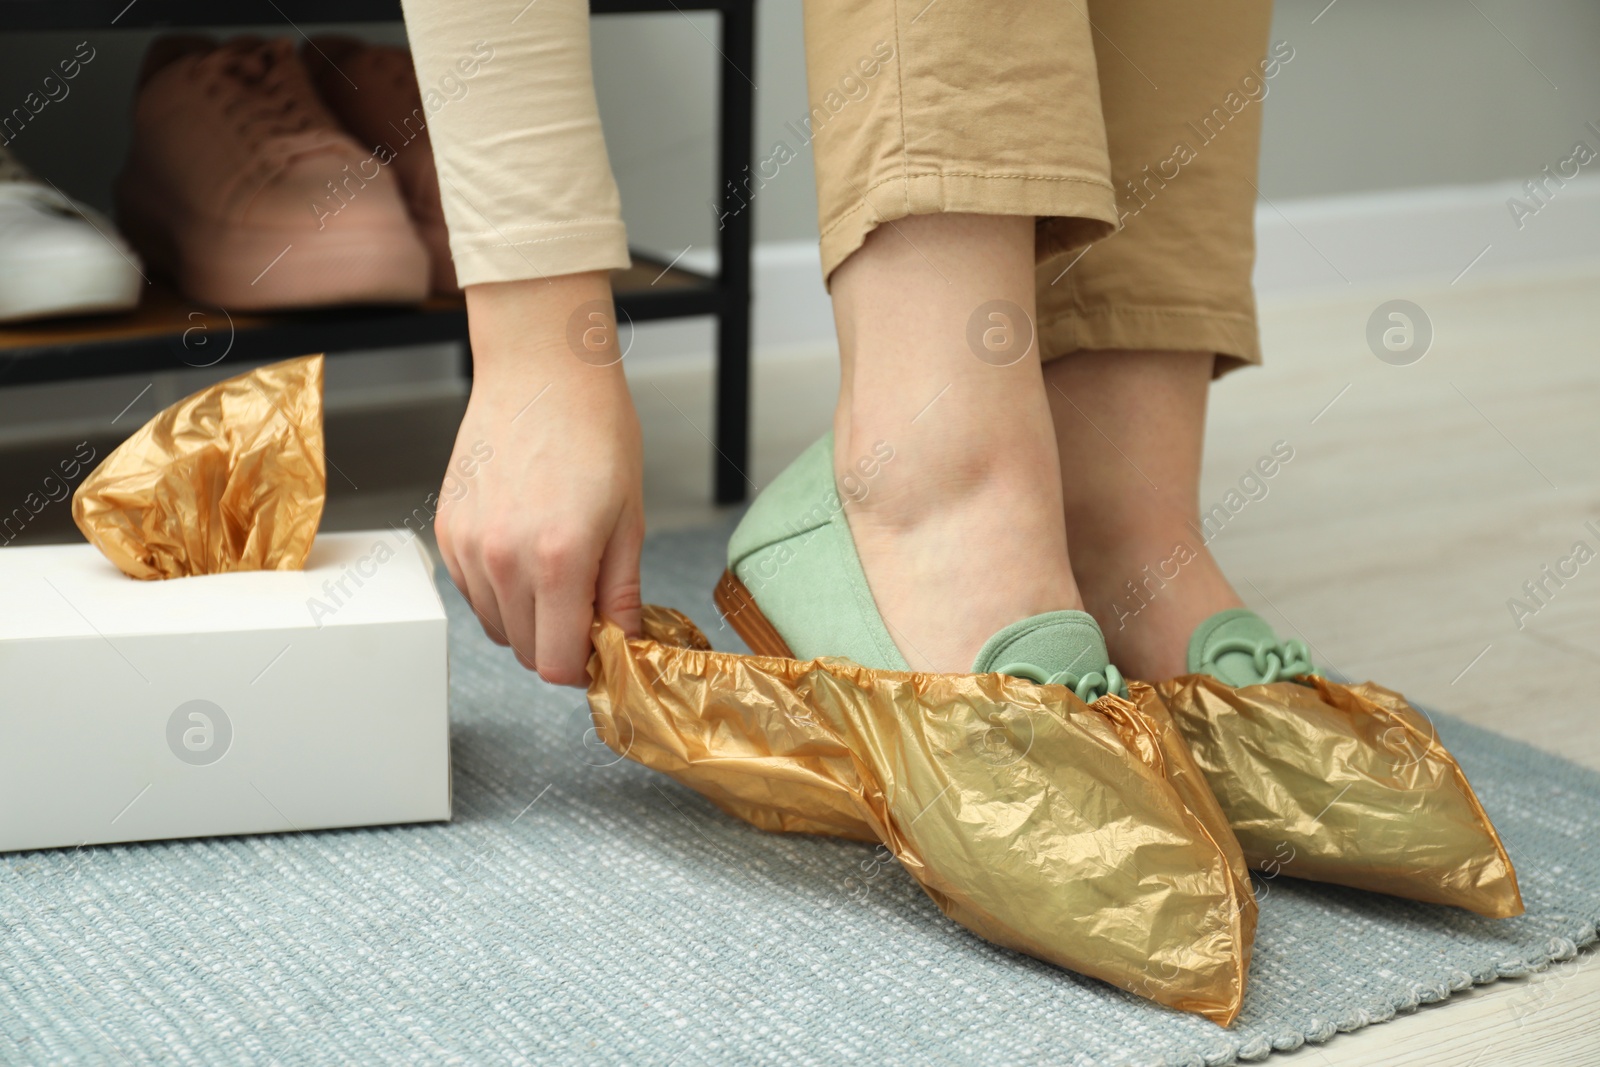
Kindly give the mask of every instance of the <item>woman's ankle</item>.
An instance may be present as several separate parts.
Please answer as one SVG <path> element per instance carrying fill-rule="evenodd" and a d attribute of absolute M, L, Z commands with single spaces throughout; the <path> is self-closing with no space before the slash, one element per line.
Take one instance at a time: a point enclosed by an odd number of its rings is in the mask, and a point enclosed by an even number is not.
<path fill-rule="evenodd" d="M 1050 439 L 1041 432 L 996 432 L 995 428 L 955 421 L 942 426 L 910 427 L 860 420 L 835 437 L 834 471 L 841 501 L 853 513 L 870 513 L 878 524 L 915 526 L 952 508 L 979 507 L 993 508 L 997 522 L 1005 516 L 1037 512 L 1041 524 L 1060 527 L 1059 467 Z"/>
<path fill-rule="evenodd" d="M 1097 619 L 1106 635 L 1113 661 L 1129 676 L 1155 682 L 1187 672 L 1187 645 L 1195 627 L 1214 613 L 1242 604 L 1203 540 L 1191 529 L 1180 527 L 1122 537 L 1096 538 L 1085 536 L 1073 540 L 1073 565 L 1088 611 Z"/>
<path fill-rule="evenodd" d="M 915 669 L 965 672 L 988 636 L 1016 620 L 1046 611 L 1080 607 L 1056 503 L 1040 487 L 1058 485 L 1052 449 L 1036 448 L 1038 458 L 979 434 L 942 433 L 920 426 L 900 435 L 859 422 L 835 442 L 835 482 L 868 583 L 889 631 L 907 660 Z"/>

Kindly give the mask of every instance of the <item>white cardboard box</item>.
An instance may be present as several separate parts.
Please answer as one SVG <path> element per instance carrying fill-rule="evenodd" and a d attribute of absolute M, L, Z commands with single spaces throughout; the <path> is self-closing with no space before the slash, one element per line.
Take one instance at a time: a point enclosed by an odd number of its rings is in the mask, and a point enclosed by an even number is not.
<path fill-rule="evenodd" d="M 154 581 L 128 579 L 89 544 L 0 549 L 0 851 L 128 841 L 444 820 L 451 814 L 446 621 L 424 545 L 405 533 L 380 531 L 320 535 L 303 571 L 248 572 Z"/>

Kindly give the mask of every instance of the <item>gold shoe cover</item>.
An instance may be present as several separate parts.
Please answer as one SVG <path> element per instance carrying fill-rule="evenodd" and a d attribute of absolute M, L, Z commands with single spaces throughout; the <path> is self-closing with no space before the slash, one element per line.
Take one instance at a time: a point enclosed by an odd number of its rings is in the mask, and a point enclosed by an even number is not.
<path fill-rule="evenodd" d="M 1457 762 L 1439 741 L 1431 723 L 1398 694 L 1372 683 L 1348 686 L 1319 677 L 1234 688 L 1206 675 L 1187 675 L 1139 692 L 1145 711 L 1164 701 L 1226 815 L 1250 865 L 1261 870 L 1464 908 L 1495 919 L 1518 915 L 1524 911 L 1515 873 L 1501 841 Z"/>
<path fill-rule="evenodd" d="M 210 385 L 163 410 L 121 444 L 77 487 L 71 510 L 79 529 L 110 561 L 131 577 L 148 580 L 237 571 L 302 569 L 324 510 L 325 480 L 322 423 L 323 356 L 315 355 L 279 362 Z"/>
<path fill-rule="evenodd" d="M 936 675 L 871 670 L 841 659 L 806 661 L 715 652 L 691 621 L 671 609 L 645 606 L 644 639 L 628 640 L 612 622 L 596 623 L 589 698 L 596 730 L 613 750 L 695 789 L 726 812 L 767 830 L 816 833 L 883 843 L 947 916 L 992 941 L 1228 1026 L 1240 1008 L 1257 913 L 1247 869 L 1225 819 L 1159 700 L 1136 704 L 1111 696 L 1086 706 L 1067 689 L 998 675 Z"/>

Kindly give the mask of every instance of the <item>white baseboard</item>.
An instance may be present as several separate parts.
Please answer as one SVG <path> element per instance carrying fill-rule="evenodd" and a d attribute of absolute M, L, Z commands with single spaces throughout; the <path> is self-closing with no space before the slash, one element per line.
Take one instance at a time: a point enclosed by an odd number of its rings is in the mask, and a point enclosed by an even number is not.
<path fill-rule="evenodd" d="M 1562 262 L 1600 257 L 1600 177 L 1586 175 L 1570 180 L 1519 226 L 1508 204 L 1513 198 L 1531 206 L 1536 204 L 1516 182 L 1436 187 L 1258 204 L 1256 289 L 1262 299 L 1317 290 L 1398 282 L 1445 285 L 1511 270 L 1554 267 Z"/>
<path fill-rule="evenodd" d="M 114 376 L 0 388 L 0 448 L 43 440 L 71 440 L 118 431 L 131 433 L 164 407 L 205 386 L 240 371 L 224 362 L 216 367 Z M 461 395 L 466 390 L 459 376 L 459 345 L 447 343 L 350 353 L 328 361 L 325 377 L 325 410 L 332 412 L 420 402 L 446 395 Z"/>

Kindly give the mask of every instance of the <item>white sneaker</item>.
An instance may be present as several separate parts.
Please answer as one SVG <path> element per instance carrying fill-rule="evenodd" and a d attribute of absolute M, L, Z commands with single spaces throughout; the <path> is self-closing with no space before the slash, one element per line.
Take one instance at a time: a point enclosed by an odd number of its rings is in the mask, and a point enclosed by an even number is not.
<path fill-rule="evenodd" d="M 104 216 L 58 192 L 55 188 L 34 178 L 9 152 L 0 147 L 0 323 L 53 316 L 129 310 L 138 304 L 143 281 L 137 257 Z"/>

